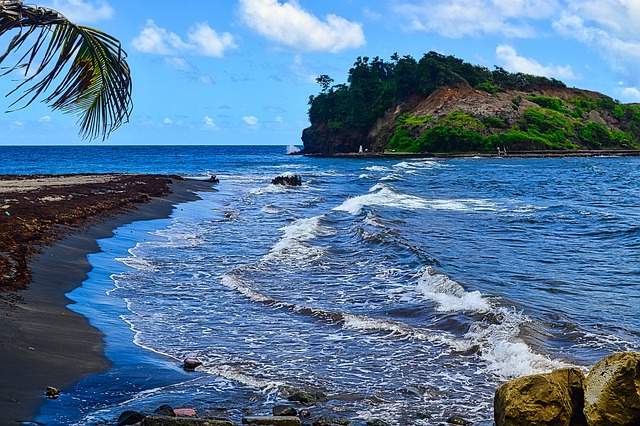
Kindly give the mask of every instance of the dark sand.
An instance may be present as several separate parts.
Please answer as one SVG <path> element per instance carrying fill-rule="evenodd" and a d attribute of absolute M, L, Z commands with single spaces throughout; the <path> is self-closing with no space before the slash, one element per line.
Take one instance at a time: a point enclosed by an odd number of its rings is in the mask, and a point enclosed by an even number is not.
<path fill-rule="evenodd" d="M 213 189 L 211 183 L 202 181 L 174 181 L 172 187 L 173 193 L 166 197 L 154 199 L 132 212 L 125 213 L 93 226 L 87 231 L 70 235 L 52 246 L 47 247 L 29 262 L 33 279 L 26 290 L 2 294 L 4 303 L 0 303 L 0 425 L 18 424 L 22 421 L 32 421 L 36 418 L 39 408 L 45 400 L 45 390 L 48 385 L 64 390 L 85 376 L 102 372 L 108 369 L 110 365 L 103 352 L 104 347 L 102 333 L 90 325 L 85 317 L 66 308 L 72 302 L 64 295 L 83 283 L 90 268 L 86 255 L 100 251 L 96 240 L 112 236 L 115 228 L 134 221 L 168 217 L 176 203 L 198 199 L 194 191 L 204 191 Z"/>

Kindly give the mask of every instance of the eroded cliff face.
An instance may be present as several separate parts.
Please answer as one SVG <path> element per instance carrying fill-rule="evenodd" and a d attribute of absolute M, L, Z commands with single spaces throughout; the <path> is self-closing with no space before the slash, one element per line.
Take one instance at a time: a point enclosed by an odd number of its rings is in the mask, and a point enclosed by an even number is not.
<path fill-rule="evenodd" d="M 566 102 L 577 97 L 595 100 L 610 97 L 596 92 L 572 88 L 546 88 L 501 91 L 493 94 L 464 85 L 454 87 L 442 87 L 426 98 L 415 96 L 404 100 L 388 110 L 366 133 L 347 129 L 331 129 L 325 124 L 315 125 L 303 130 L 304 154 L 357 153 L 361 146 L 371 152 L 383 152 L 396 130 L 398 117 L 407 113 L 416 116 L 430 116 L 432 125 L 453 112 L 462 111 L 477 120 L 482 121 L 489 117 L 496 117 L 505 124 L 499 128 L 488 126 L 476 129 L 482 136 L 499 134 L 521 122 L 525 111 L 540 106 L 527 99 L 533 96 L 556 98 Z M 611 131 L 628 131 L 630 124 L 628 120 L 619 120 L 610 113 L 600 110 L 591 110 L 583 120 L 585 122 L 592 121 L 602 125 Z M 514 146 L 513 149 L 543 149 L 543 146 Z M 425 124 L 421 130 L 427 130 L 430 124 Z"/>

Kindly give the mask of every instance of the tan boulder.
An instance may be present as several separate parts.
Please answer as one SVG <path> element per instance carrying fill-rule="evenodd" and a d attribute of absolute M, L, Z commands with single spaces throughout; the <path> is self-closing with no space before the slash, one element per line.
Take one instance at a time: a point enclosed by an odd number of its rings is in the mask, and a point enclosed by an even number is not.
<path fill-rule="evenodd" d="M 606 357 L 593 367 L 585 381 L 585 403 L 584 412 L 589 426 L 628 426 L 640 424 L 640 353 L 630 352 L 619 352 Z"/>
<path fill-rule="evenodd" d="M 584 374 L 578 368 L 564 368 L 545 374 L 540 374 L 522 377 L 503 384 L 496 391 L 494 401 L 494 415 L 496 426 L 582 426 L 586 424 L 582 413 L 583 405 L 583 394 Z"/>

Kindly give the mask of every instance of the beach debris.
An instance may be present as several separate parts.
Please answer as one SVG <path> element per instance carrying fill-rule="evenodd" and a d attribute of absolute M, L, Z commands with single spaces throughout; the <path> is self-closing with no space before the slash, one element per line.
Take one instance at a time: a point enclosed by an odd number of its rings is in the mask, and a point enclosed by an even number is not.
<path fill-rule="evenodd" d="M 198 366 L 202 365 L 202 363 L 199 359 L 189 357 L 184 360 L 183 369 L 186 371 L 194 371 Z"/>
<path fill-rule="evenodd" d="M 242 424 L 254 425 L 259 426 L 259 425 L 280 426 L 301 426 L 302 424 L 300 418 L 293 416 L 285 416 L 281 417 L 246 417 L 242 418 Z"/>
<path fill-rule="evenodd" d="M 280 175 L 273 179 L 272 182 L 273 185 L 301 186 L 302 184 L 302 180 L 300 175 Z"/>
<path fill-rule="evenodd" d="M 47 398 L 51 399 L 55 399 L 59 397 L 61 393 L 62 392 L 58 389 L 52 386 L 47 386 L 46 389 L 45 394 Z"/>
<path fill-rule="evenodd" d="M 196 416 L 196 412 L 194 409 L 188 408 L 177 408 L 173 410 L 173 414 L 174 412 L 175 416 L 194 417 Z"/>
<path fill-rule="evenodd" d="M 298 414 L 297 410 L 294 407 L 285 405 L 275 405 L 272 409 L 272 414 L 275 416 L 297 416 Z"/>

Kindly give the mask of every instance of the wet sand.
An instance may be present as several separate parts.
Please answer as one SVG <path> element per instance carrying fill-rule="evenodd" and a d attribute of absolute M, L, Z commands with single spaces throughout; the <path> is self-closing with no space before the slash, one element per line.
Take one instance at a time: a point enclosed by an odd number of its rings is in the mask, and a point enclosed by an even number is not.
<path fill-rule="evenodd" d="M 172 193 L 163 197 L 154 197 L 148 203 L 123 206 L 118 215 L 93 224 L 88 228 L 66 229 L 66 235 L 31 258 L 28 263 L 32 279 L 25 290 L 0 292 L 0 424 L 9 425 L 36 419 L 39 408 L 45 400 L 45 390 L 48 385 L 64 390 L 85 376 L 102 372 L 108 369 L 110 364 L 104 355 L 103 337 L 100 331 L 91 326 L 86 318 L 66 308 L 71 301 L 64 295 L 82 284 L 90 268 L 86 255 L 100 251 L 96 240 L 112 236 L 115 228 L 134 221 L 168 217 L 175 204 L 197 199 L 196 191 L 212 190 L 212 183 L 201 181 L 188 181 L 174 180 L 171 186 Z M 140 207 L 132 211 L 133 206 Z"/>

